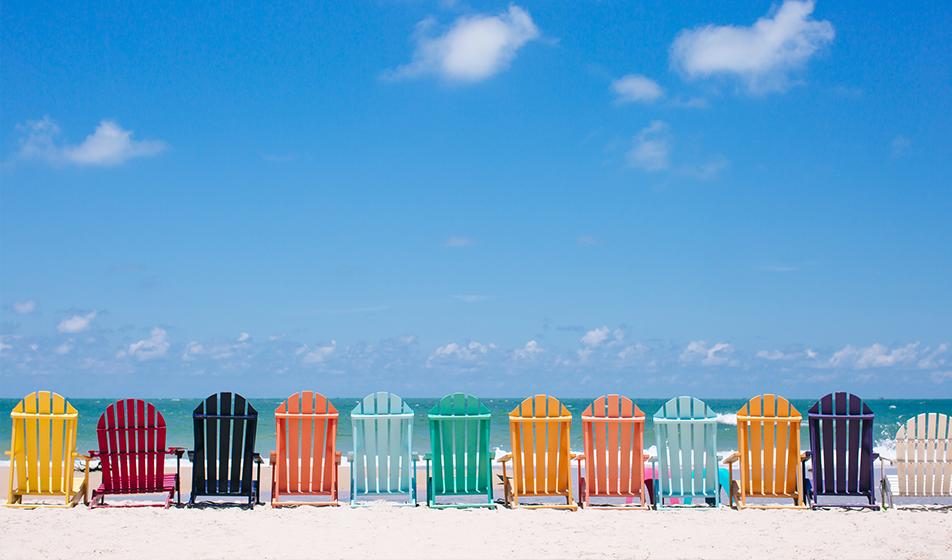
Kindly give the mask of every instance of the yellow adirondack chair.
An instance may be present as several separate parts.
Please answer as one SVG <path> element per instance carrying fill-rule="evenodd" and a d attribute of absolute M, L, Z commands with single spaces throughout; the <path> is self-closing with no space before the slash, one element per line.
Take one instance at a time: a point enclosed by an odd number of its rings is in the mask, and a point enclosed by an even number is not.
<path fill-rule="evenodd" d="M 577 510 L 577 504 L 573 498 L 570 480 L 570 460 L 576 457 L 569 448 L 572 415 L 555 397 L 540 394 L 526 399 L 509 414 L 512 451 L 497 460 L 503 465 L 501 479 L 504 485 L 506 504 L 510 507 L 518 507 L 520 497 L 533 496 L 564 496 L 567 504 L 546 504 L 523 506 L 529 508 L 545 508 Z M 507 475 L 506 464 L 512 460 L 512 478 Z"/>
<path fill-rule="evenodd" d="M 80 498 L 88 505 L 88 490 L 89 457 L 75 452 L 78 422 L 78 412 L 61 395 L 47 391 L 38 391 L 25 396 L 11 411 L 12 426 L 11 449 L 5 453 L 11 457 L 7 507 L 29 508 L 40 507 L 74 507 Z M 26 496 L 44 499 L 62 497 L 63 504 L 23 503 Z M 85 470 L 82 476 L 73 477 L 73 459 L 85 460 Z"/>
<path fill-rule="evenodd" d="M 803 464 L 808 456 L 800 451 L 800 433 L 801 415 L 785 398 L 771 394 L 765 394 L 753 398 L 737 412 L 738 450 L 723 461 L 730 466 L 730 503 L 740 509 L 748 508 L 775 509 L 805 508 Z M 745 501 L 751 498 L 788 498 L 794 500 L 794 505 L 780 504 L 749 504 Z M 740 483 L 733 479 L 733 463 L 739 461 Z"/>

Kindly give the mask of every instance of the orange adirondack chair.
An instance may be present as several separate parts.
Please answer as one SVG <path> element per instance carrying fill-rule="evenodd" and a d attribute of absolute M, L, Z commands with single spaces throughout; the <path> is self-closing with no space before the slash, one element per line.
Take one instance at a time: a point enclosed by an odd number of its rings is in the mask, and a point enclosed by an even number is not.
<path fill-rule="evenodd" d="M 512 452 L 499 458 L 503 472 L 501 477 L 504 487 L 507 507 L 519 507 L 519 497 L 532 496 L 564 496 L 567 504 L 546 504 L 523 506 L 529 508 L 545 508 L 577 510 L 577 505 L 572 495 L 570 479 L 570 460 L 575 458 L 569 447 L 572 416 L 564 405 L 554 397 L 541 394 L 526 399 L 509 413 Z M 511 459 L 513 466 L 513 474 L 511 478 L 507 475 L 506 465 Z"/>
<path fill-rule="evenodd" d="M 619 498 L 638 498 L 638 506 L 623 504 L 590 504 L 602 507 L 625 509 L 649 509 L 651 500 L 645 483 L 644 463 L 650 459 L 643 452 L 645 415 L 629 398 L 614 394 L 602 396 L 594 400 L 582 413 L 582 425 L 584 444 L 584 454 L 577 455 L 579 499 L 583 507 L 589 506 L 590 497 Z M 582 470 L 583 461 L 585 465 L 585 477 Z"/>
<path fill-rule="evenodd" d="M 771 394 L 765 394 L 753 398 L 737 412 L 738 450 L 723 461 L 730 466 L 730 502 L 739 509 L 748 508 L 772 509 L 777 508 L 805 508 L 803 463 L 807 460 L 807 454 L 800 451 L 800 433 L 801 415 L 785 398 Z M 785 498 L 794 500 L 794 505 L 778 504 L 747 504 L 748 498 Z M 733 463 L 739 461 L 740 483 L 733 480 Z"/>
<path fill-rule="evenodd" d="M 303 391 L 292 395 L 276 409 L 275 414 L 277 450 L 270 453 L 270 462 L 272 469 L 272 507 L 292 505 L 338 506 L 338 471 L 342 454 L 336 450 L 336 436 L 338 421 L 338 412 L 329 399 L 317 392 Z M 331 501 L 279 501 L 282 496 L 294 497 L 309 496 L 328 496 Z"/>

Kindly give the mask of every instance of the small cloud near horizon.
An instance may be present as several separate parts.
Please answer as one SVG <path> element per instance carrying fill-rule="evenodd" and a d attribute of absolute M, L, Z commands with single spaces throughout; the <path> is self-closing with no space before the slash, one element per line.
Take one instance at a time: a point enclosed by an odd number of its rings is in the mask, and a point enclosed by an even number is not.
<path fill-rule="evenodd" d="M 79 144 L 67 144 L 59 142 L 60 128 L 48 115 L 41 119 L 16 126 L 22 135 L 19 141 L 20 148 L 17 154 L 20 159 L 41 161 L 51 164 L 70 164 L 82 166 L 97 166 L 106 167 L 119 165 L 131 159 L 158 155 L 167 149 L 167 144 L 160 140 L 134 140 L 132 131 L 124 129 L 115 121 L 105 119 L 100 121 L 94 132 L 90 134 Z"/>

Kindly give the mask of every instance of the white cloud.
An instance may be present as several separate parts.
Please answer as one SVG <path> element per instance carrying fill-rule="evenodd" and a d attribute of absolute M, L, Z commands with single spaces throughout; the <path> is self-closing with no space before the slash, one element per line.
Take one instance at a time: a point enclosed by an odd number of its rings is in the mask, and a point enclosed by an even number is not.
<path fill-rule="evenodd" d="M 329 344 L 312 348 L 305 345 L 297 349 L 295 354 L 300 355 L 303 363 L 308 364 L 321 364 L 335 352 L 337 345 L 336 340 L 331 340 Z"/>
<path fill-rule="evenodd" d="M 943 366 L 947 363 L 947 359 L 946 355 L 952 347 L 949 343 L 941 343 L 934 349 L 926 348 L 922 353 L 922 355 L 917 364 L 920 369 L 936 369 Z"/>
<path fill-rule="evenodd" d="M 57 330 L 62 333 L 78 333 L 88 330 L 92 322 L 96 316 L 96 310 L 83 315 L 78 314 L 67 317 L 60 321 L 57 327 Z"/>
<path fill-rule="evenodd" d="M 446 239 L 443 244 L 445 247 L 456 248 L 468 247 L 474 245 L 476 241 L 472 238 L 463 236 L 453 236 Z"/>
<path fill-rule="evenodd" d="M 513 351 L 513 357 L 519 361 L 525 361 L 532 360 L 540 354 L 544 353 L 544 348 L 535 340 L 528 340 L 524 346 Z"/>
<path fill-rule="evenodd" d="M 72 145 L 59 143 L 60 128 L 50 117 L 46 116 L 38 121 L 30 121 L 17 127 L 23 134 L 20 143 L 19 157 L 26 159 L 38 159 L 53 163 L 70 163 L 78 165 L 107 166 L 115 166 L 134 158 L 154 156 L 165 150 L 167 145 L 159 140 L 134 140 L 132 131 L 124 129 L 114 121 L 102 119 L 93 133 L 87 136 L 80 144 Z"/>
<path fill-rule="evenodd" d="M 683 364 L 698 363 L 707 366 L 727 365 L 731 363 L 731 356 L 734 350 L 731 344 L 723 342 L 718 342 L 708 346 L 706 341 L 691 341 L 681 354 L 679 359 Z"/>
<path fill-rule="evenodd" d="M 612 89 L 616 96 L 616 102 L 621 103 L 650 103 L 655 101 L 664 95 L 664 91 L 658 83 L 646 76 L 634 74 L 629 74 L 618 79 L 612 82 Z"/>
<path fill-rule="evenodd" d="M 858 369 L 880 368 L 914 364 L 919 356 L 920 343 L 915 342 L 903 346 L 891 349 L 879 343 L 875 343 L 867 347 L 855 347 L 850 344 L 833 354 L 828 363 L 832 367 L 846 367 Z"/>
<path fill-rule="evenodd" d="M 931 376 L 932 380 L 936 383 L 942 383 L 947 380 L 952 380 L 952 370 L 948 371 L 937 371 L 932 373 Z"/>
<path fill-rule="evenodd" d="M 151 330 L 149 338 L 137 341 L 129 345 L 123 356 L 135 357 L 138 361 L 147 361 L 165 356 L 170 346 L 166 330 L 156 327 Z"/>
<path fill-rule="evenodd" d="M 664 122 L 656 119 L 643 129 L 639 133 L 634 139 L 634 145 L 627 155 L 627 161 L 632 166 L 647 171 L 661 171 L 669 168 L 670 140 L 669 126 Z"/>
<path fill-rule="evenodd" d="M 11 305 L 14 312 L 21 315 L 25 315 L 33 313 L 36 309 L 37 305 L 34 300 L 30 299 L 31 300 L 27 300 L 19 302 L 15 302 Z"/>
<path fill-rule="evenodd" d="M 607 326 L 602 326 L 588 331 L 580 338 L 580 342 L 584 345 L 590 347 L 597 347 L 607 340 L 611 331 Z"/>
<path fill-rule="evenodd" d="M 592 246 L 597 245 L 601 242 L 598 238 L 589 234 L 579 236 L 576 240 L 577 245 L 582 246 Z"/>
<path fill-rule="evenodd" d="M 490 343 L 484 344 L 476 341 L 472 341 L 467 344 L 460 344 L 453 342 L 447 344 L 436 348 L 428 360 L 428 363 L 433 360 L 442 359 L 454 359 L 464 361 L 472 361 L 487 354 L 496 348 L 495 343 Z"/>
<path fill-rule="evenodd" d="M 241 332 L 238 337 L 237 340 L 238 343 L 244 343 L 250 340 L 251 339 L 251 335 L 249 333 L 245 332 Z"/>
<path fill-rule="evenodd" d="M 188 343 L 182 355 L 182 359 L 185 361 L 190 361 L 201 355 L 205 352 L 205 347 L 201 344 L 195 341 Z"/>
<path fill-rule="evenodd" d="M 752 93 L 784 90 L 790 84 L 790 72 L 801 67 L 820 50 L 832 42 L 835 35 L 834 27 L 830 22 L 810 19 L 814 8 L 814 1 L 786 0 L 781 6 L 749 27 L 727 25 L 721 26 L 709 25 L 679 32 L 671 48 L 671 64 L 685 76 L 691 79 L 723 74 L 736 76 L 742 79 Z"/>
<path fill-rule="evenodd" d="M 65 355 L 71 352 L 73 348 L 72 344 L 68 342 L 64 342 L 58 346 L 54 349 L 54 353 L 58 355 Z"/>
<path fill-rule="evenodd" d="M 398 79 L 433 74 L 451 81 L 472 83 L 484 80 L 509 67 L 519 50 L 528 42 L 539 38 L 540 34 L 529 13 L 516 5 L 510 5 L 508 10 L 497 15 L 481 14 L 461 17 L 443 34 L 432 34 L 436 23 L 431 17 L 419 23 L 415 34 L 416 48 L 411 62 L 384 74 L 387 78 Z"/>

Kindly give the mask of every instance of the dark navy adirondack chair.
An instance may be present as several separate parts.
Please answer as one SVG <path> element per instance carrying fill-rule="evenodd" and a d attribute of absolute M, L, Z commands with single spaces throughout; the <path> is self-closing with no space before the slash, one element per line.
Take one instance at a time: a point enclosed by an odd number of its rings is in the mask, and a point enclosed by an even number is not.
<path fill-rule="evenodd" d="M 253 507 L 259 500 L 260 467 L 263 462 L 259 454 L 254 451 L 258 414 L 252 405 L 242 396 L 236 393 L 224 392 L 208 396 L 193 412 L 195 448 L 187 453 L 192 465 L 192 486 L 188 505 L 193 506 L 199 497 L 212 497 L 247 498 L 249 507 Z M 252 478 L 252 462 L 257 464 L 256 477 Z"/>
<path fill-rule="evenodd" d="M 806 491 L 813 508 L 824 505 L 818 503 L 819 497 L 866 497 L 868 504 L 843 504 L 852 507 L 875 507 L 875 487 L 873 479 L 874 461 L 879 455 L 873 452 L 873 428 L 874 414 L 860 397 L 847 392 L 835 392 L 821 398 L 807 411 L 811 446 L 812 474 L 810 487 Z"/>

